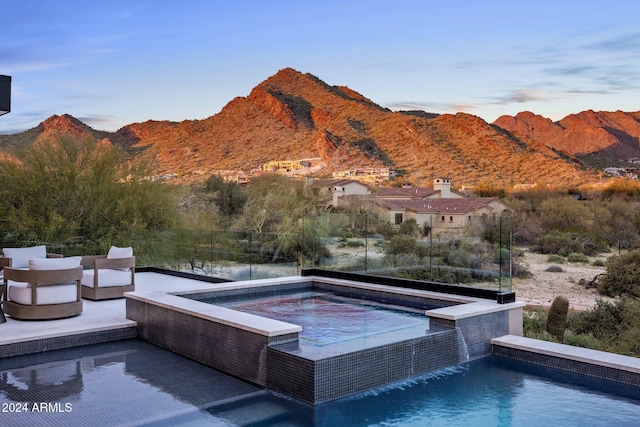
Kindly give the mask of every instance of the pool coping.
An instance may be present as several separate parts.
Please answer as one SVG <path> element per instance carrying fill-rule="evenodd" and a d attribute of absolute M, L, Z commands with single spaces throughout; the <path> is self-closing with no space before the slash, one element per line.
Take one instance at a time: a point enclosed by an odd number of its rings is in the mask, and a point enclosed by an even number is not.
<path fill-rule="evenodd" d="M 572 373 L 628 385 L 635 387 L 640 387 L 640 359 L 638 358 L 551 342 L 543 341 L 519 336 L 507 335 L 502 337 L 498 337 L 491 340 L 492 354 L 498 357 L 525 362 L 545 368 L 551 368 Z"/>
<path fill-rule="evenodd" d="M 272 278 L 238 282 L 216 283 L 204 283 L 203 286 L 180 292 L 137 291 L 125 293 L 126 298 L 146 303 L 151 303 L 166 308 L 171 308 L 182 313 L 217 322 L 269 337 L 273 337 L 301 332 L 302 328 L 297 325 L 241 312 L 187 298 L 191 296 L 240 289 L 246 289 L 310 282 L 330 284 L 364 290 L 382 291 L 386 293 L 402 296 L 430 297 L 434 299 L 455 303 L 455 305 L 425 311 L 426 316 L 452 321 L 504 311 L 518 311 L 527 304 L 520 302 L 501 304 L 494 301 L 481 298 L 460 296 L 431 291 L 397 287 L 386 285 L 319 276 L 288 276 L 283 278 Z"/>
<path fill-rule="evenodd" d="M 525 351 L 533 353 L 601 366 L 633 373 L 640 374 L 640 358 L 638 358 L 579 347 L 518 336 L 510 335 L 495 338 L 490 341 L 492 345 Z"/>

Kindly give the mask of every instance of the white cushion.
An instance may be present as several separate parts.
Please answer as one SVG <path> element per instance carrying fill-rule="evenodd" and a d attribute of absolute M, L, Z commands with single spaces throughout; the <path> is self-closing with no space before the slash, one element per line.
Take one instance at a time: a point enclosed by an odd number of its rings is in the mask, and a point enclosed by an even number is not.
<path fill-rule="evenodd" d="M 82 259 L 82 257 L 79 256 L 75 257 L 53 258 L 33 259 L 29 260 L 28 265 L 30 270 L 64 270 L 79 267 Z"/>
<path fill-rule="evenodd" d="M 56 285 L 37 287 L 36 293 L 37 305 L 59 304 L 77 301 L 77 288 L 75 284 L 64 284 L 62 285 Z M 31 294 L 32 290 L 28 283 L 8 281 L 8 299 L 16 303 L 27 305 L 31 305 Z"/>
<path fill-rule="evenodd" d="M 107 259 L 127 258 L 133 256 L 133 251 L 132 247 L 121 248 L 113 246 L 112 246 L 109 251 L 107 255 Z"/>
<path fill-rule="evenodd" d="M 37 287 L 36 294 L 37 305 L 59 304 L 77 301 L 77 287 L 75 283 L 52 285 Z M 30 270 L 64 270 L 79 267 L 82 257 L 68 257 L 64 258 L 52 258 L 32 259 L 28 261 Z M 31 305 L 31 284 L 22 282 L 8 281 L 8 299 L 16 303 L 27 305 Z"/>
<path fill-rule="evenodd" d="M 106 287 L 125 286 L 131 284 L 131 274 L 130 270 L 125 271 L 114 269 L 99 269 L 99 279 L 98 286 L 99 288 Z M 83 272 L 82 285 L 90 287 L 94 287 L 94 276 L 95 270 L 84 270 Z"/>
<path fill-rule="evenodd" d="M 23 248 L 4 248 L 3 251 L 4 256 L 12 259 L 12 268 L 16 269 L 25 268 L 29 267 L 29 260 L 34 259 L 43 259 L 47 257 L 46 248 L 45 244 L 44 245 L 38 246 Z"/>
<path fill-rule="evenodd" d="M 109 251 L 107 255 L 107 259 L 113 259 L 128 258 L 133 256 L 133 251 L 132 247 L 121 248 L 112 246 Z M 117 269 L 126 272 L 131 270 L 128 268 Z M 98 280 L 102 281 L 101 279 Z"/>

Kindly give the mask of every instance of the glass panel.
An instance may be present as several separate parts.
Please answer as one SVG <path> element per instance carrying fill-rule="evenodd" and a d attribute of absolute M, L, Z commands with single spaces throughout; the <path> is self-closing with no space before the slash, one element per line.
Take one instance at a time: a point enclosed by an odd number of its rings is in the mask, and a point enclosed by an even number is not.
<path fill-rule="evenodd" d="M 371 214 L 332 213 L 304 216 L 300 221 L 300 234 L 255 233 L 246 231 L 214 231 L 179 229 L 147 230 L 138 234 L 110 239 L 106 237 L 89 241 L 77 230 L 3 230 L 2 247 L 20 247 L 46 244 L 48 251 L 68 256 L 106 254 L 111 246 L 133 246 L 137 265 L 175 270 L 232 280 L 247 280 L 298 275 L 302 269 L 315 268 L 463 285 L 507 292 L 512 291 L 511 264 L 511 217 L 469 216 L 454 217 L 454 222 L 440 221 L 441 215 L 422 218 L 404 218 L 404 222 L 395 227 L 388 219 Z M 114 234 L 111 230 L 105 230 L 103 236 L 110 236 Z"/>

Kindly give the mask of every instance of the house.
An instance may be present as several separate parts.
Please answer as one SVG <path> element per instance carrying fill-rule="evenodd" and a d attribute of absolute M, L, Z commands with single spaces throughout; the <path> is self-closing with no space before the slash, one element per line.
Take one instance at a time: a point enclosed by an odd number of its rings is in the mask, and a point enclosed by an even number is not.
<path fill-rule="evenodd" d="M 371 191 L 368 186 L 357 181 L 349 179 L 343 179 L 339 180 L 335 180 L 324 183 L 323 192 L 328 192 L 331 197 L 326 203 L 326 208 L 337 207 L 340 205 L 340 199 L 346 197 L 362 197 L 371 195 Z"/>
<path fill-rule="evenodd" d="M 375 198 L 379 200 L 416 200 L 442 198 L 442 199 L 457 198 L 463 198 L 467 197 L 465 194 L 451 189 L 451 181 L 447 178 L 436 178 L 432 187 L 413 187 L 391 188 L 377 188 L 374 194 Z"/>
<path fill-rule="evenodd" d="M 501 216 L 510 216 L 513 212 L 512 208 L 497 198 L 487 197 L 483 198 L 459 198 L 412 200 L 383 200 L 380 204 L 382 212 L 387 214 L 390 222 L 394 225 L 399 225 L 410 219 L 415 219 L 416 223 L 427 233 L 430 229 L 436 235 L 444 233 L 459 234 L 475 220 L 479 220 L 483 218 L 487 220 L 495 220 Z"/>
<path fill-rule="evenodd" d="M 365 185 L 355 180 L 335 180 L 325 184 L 323 188 L 330 193 L 331 197 L 326 203 L 326 207 L 347 207 L 355 203 L 368 205 L 371 211 L 375 211 L 382 217 L 386 217 L 393 225 L 397 226 L 410 219 L 415 219 L 419 227 L 426 231 L 431 230 L 434 235 L 445 233 L 459 233 L 475 220 L 494 220 L 501 216 L 508 216 L 513 215 L 514 209 L 497 198 L 491 197 L 478 198 L 468 196 L 451 188 L 451 181 L 446 178 L 435 178 L 433 188 L 416 187 L 390 188 L 376 188 L 373 192 Z"/>

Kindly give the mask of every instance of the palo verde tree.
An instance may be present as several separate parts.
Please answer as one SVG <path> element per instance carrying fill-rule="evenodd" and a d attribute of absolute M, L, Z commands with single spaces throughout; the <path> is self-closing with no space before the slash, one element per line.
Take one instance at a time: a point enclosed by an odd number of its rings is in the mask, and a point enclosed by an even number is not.
<path fill-rule="evenodd" d="M 176 226 L 179 217 L 172 191 L 167 191 L 163 184 L 146 179 L 145 169 L 135 169 L 126 161 L 123 151 L 107 143 L 97 143 L 92 140 L 56 139 L 38 142 L 32 146 L 16 153 L 14 158 L 0 161 L 0 181 L 4 184 L 0 190 L 0 226 L 6 230 L 19 230 L 22 239 L 52 242 L 77 241 L 87 242 L 104 249 L 110 244 L 130 244 L 133 239 L 149 230 Z"/>

